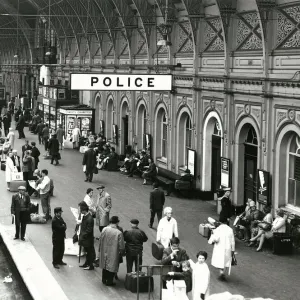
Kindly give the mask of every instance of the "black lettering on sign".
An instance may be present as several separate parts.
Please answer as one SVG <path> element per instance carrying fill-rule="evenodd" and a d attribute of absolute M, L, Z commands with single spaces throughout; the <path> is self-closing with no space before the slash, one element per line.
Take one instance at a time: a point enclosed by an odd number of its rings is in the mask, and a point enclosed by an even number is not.
<path fill-rule="evenodd" d="M 130 87 L 130 82 L 131 84 L 130 78 L 129 76 L 128 79 L 128 87 Z"/>
<path fill-rule="evenodd" d="M 137 81 L 139 81 L 137 80 L 142 81 L 142 78 L 139 78 L 139 77 L 135 79 L 135 83 L 136 87 L 141 87 L 142 85 L 142 83 L 138 84 Z"/>
<path fill-rule="evenodd" d="M 125 85 L 121 84 L 120 85 L 119 79 L 121 78 L 117 77 L 117 86 L 119 87 L 123 87 Z"/>
<path fill-rule="evenodd" d="M 92 86 L 97 83 L 98 83 L 99 79 L 96 77 L 91 77 L 91 86 Z"/>
<path fill-rule="evenodd" d="M 103 80 L 104 87 L 105 86 L 107 87 L 111 85 L 111 78 L 107 77 L 106 76 Z M 107 82 L 108 80 L 108 84 Z"/>
<path fill-rule="evenodd" d="M 148 87 L 154 87 L 154 86 L 153 82 L 154 78 L 148 78 Z"/>

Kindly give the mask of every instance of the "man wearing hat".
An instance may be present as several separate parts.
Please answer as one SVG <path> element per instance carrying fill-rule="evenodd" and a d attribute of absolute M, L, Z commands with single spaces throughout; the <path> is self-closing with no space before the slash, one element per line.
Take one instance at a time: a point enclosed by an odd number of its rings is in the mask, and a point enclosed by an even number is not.
<path fill-rule="evenodd" d="M 108 286 L 112 286 L 116 284 L 113 281 L 114 275 L 118 272 L 120 259 L 120 254 L 123 254 L 125 249 L 124 242 L 123 234 L 117 227 L 118 222 L 119 224 L 119 219 L 116 215 L 110 218 L 110 222 L 109 226 L 105 227 L 101 233 L 100 237 L 99 250 L 99 266 L 102 270 L 102 283 Z"/>
<path fill-rule="evenodd" d="M 89 210 L 89 208 L 87 204 L 83 201 L 79 203 L 80 212 L 83 214 L 82 220 L 77 220 L 77 224 L 81 225 L 79 237 L 79 245 L 83 247 L 85 247 L 84 248 L 86 252 L 86 260 L 84 264 L 79 266 L 85 269 L 83 270 L 94 270 L 94 266 L 93 264 L 95 260 L 96 255 L 94 247 L 94 220 Z"/>
<path fill-rule="evenodd" d="M 30 198 L 28 194 L 26 192 L 26 188 L 25 186 L 21 186 L 18 188 L 19 192 L 18 193 L 12 196 L 11 212 L 12 216 L 14 219 L 16 231 L 14 239 L 19 239 L 20 235 L 20 226 L 21 228 L 21 240 L 25 242 L 25 235 L 27 222 L 28 224 L 30 220 L 29 209 L 30 211 Z"/>
<path fill-rule="evenodd" d="M 109 214 L 112 207 L 112 203 L 110 195 L 106 192 L 104 191 L 105 187 L 106 186 L 101 185 L 96 188 L 99 192 L 96 203 L 96 225 L 99 226 L 100 233 L 109 223 Z"/>
<path fill-rule="evenodd" d="M 132 273 L 133 263 L 135 263 L 135 270 L 137 273 L 137 267 L 138 257 L 139 259 L 139 264 L 141 267 L 142 263 L 143 247 L 143 243 L 147 241 L 148 239 L 147 235 L 142 230 L 138 228 L 139 221 L 137 219 L 133 219 L 130 221 L 131 225 L 131 229 L 127 231 L 124 232 L 124 236 L 126 255 L 127 273 Z"/>
<path fill-rule="evenodd" d="M 51 155 L 51 164 L 53 164 L 54 159 L 55 161 L 57 166 L 59 164 L 58 160 L 60 159 L 59 148 L 59 142 L 58 142 L 56 134 L 53 134 L 52 138 L 49 141 L 48 147 L 50 155 Z"/>
<path fill-rule="evenodd" d="M 93 148 L 93 146 L 91 143 L 88 147 L 88 149 L 85 153 L 84 152 L 82 165 L 85 166 L 85 173 L 86 177 L 85 182 L 90 181 L 88 182 L 92 182 L 94 172 L 94 168 L 96 167 L 97 160 L 96 162 L 96 154 Z"/>
<path fill-rule="evenodd" d="M 229 198 L 231 192 L 231 188 L 227 187 L 228 188 L 223 188 L 224 194 L 224 195 L 217 200 L 221 201 L 221 206 L 220 219 L 226 218 L 227 220 L 227 225 L 229 225 L 231 216 L 232 216 L 232 207 L 231 202 Z"/>
<path fill-rule="evenodd" d="M 54 268 L 59 269 L 59 265 L 65 265 L 67 264 L 62 261 L 65 249 L 65 242 L 64 240 L 66 236 L 65 233 L 67 228 L 66 224 L 61 216 L 63 211 L 61 207 L 57 207 L 55 208 L 54 209 L 54 217 L 52 221 L 52 231 L 53 253 L 53 260 L 52 265 L 53 263 Z"/>

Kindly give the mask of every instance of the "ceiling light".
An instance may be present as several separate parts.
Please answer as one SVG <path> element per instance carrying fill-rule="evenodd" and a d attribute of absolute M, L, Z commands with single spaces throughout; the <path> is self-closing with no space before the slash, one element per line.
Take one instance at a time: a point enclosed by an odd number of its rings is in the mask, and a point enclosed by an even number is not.
<path fill-rule="evenodd" d="M 15 53 L 14 58 L 18 58 L 18 54 L 16 54 Z"/>
<path fill-rule="evenodd" d="M 157 42 L 157 46 L 171 46 L 172 44 L 170 41 L 166 40 L 162 39 L 164 40 L 160 40 Z"/>

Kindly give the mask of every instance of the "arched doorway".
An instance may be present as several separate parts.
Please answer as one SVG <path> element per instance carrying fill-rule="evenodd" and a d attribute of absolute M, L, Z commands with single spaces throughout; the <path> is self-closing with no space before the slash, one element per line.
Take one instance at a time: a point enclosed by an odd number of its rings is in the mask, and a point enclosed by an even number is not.
<path fill-rule="evenodd" d="M 136 140 L 137 148 L 138 150 L 147 148 L 146 147 L 145 142 L 145 135 L 147 132 L 147 116 L 146 108 L 144 104 L 140 104 L 137 109 L 136 128 Z"/>
<path fill-rule="evenodd" d="M 97 96 L 95 100 L 95 128 L 94 130 L 97 135 L 100 131 L 100 103 L 101 99 L 100 96 Z"/>
<path fill-rule="evenodd" d="M 186 168 L 187 166 L 187 149 L 192 147 L 192 123 L 191 118 L 189 114 L 185 109 L 179 116 L 178 124 L 177 129 L 178 127 L 177 134 L 177 170 L 180 168 Z"/>
<path fill-rule="evenodd" d="M 258 148 L 258 144 L 257 135 L 253 126 L 249 125 L 249 127 L 247 130 L 246 138 L 244 144 L 244 204 L 246 204 L 249 198 L 256 201 L 256 195 L 257 173 L 257 164 Z"/>
<path fill-rule="evenodd" d="M 293 209 L 300 210 L 300 129 L 293 124 L 289 125 L 285 126 L 278 136 L 276 147 L 276 153 L 275 158 L 276 162 L 275 167 L 275 179 L 274 186 L 275 190 L 274 195 L 274 205 L 276 209 L 279 206 L 287 206 Z"/>
<path fill-rule="evenodd" d="M 110 98 L 107 103 L 106 118 L 106 124 L 107 122 L 106 129 L 106 139 L 109 140 L 113 140 L 113 129 L 112 129 L 114 122 L 114 114 L 113 103 L 113 99 Z"/>
<path fill-rule="evenodd" d="M 203 128 L 203 136 L 202 175 L 202 190 L 207 191 L 211 191 L 215 192 L 220 187 L 221 181 L 221 167 L 222 145 L 222 138 L 223 134 L 222 125 L 219 115 L 214 111 L 213 111 L 208 114 L 205 120 Z"/>
<path fill-rule="evenodd" d="M 157 109 L 155 120 L 155 131 L 154 146 L 155 152 L 154 157 L 157 158 L 167 161 L 168 155 L 168 142 L 170 142 L 168 139 L 168 119 L 165 107 L 160 105 Z"/>
<path fill-rule="evenodd" d="M 129 109 L 128 102 L 125 100 L 124 100 L 121 106 L 121 115 L 120 113 L 121 118 L 120 122 L 121 126 L 121 149 L 122 153 L 126 153 L 128 152 L 129 138 Z"/>

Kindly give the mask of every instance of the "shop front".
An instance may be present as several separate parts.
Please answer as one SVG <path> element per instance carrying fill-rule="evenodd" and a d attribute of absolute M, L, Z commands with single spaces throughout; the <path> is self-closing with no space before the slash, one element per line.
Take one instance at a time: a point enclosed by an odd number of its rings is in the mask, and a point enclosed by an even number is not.
<path fill-rule="evenodd" d="M 61 123 L 67 135 L 71 136 L 73 130 L 77 125 L 80 130 L 82 136 L 87 137 L 89 131 L 93 131 L 95 119 L 95 109 L 85 105 L 74 105 L 70 106 L 64 106 L 60 107 L 59 112 L 61 120 Z"/>

